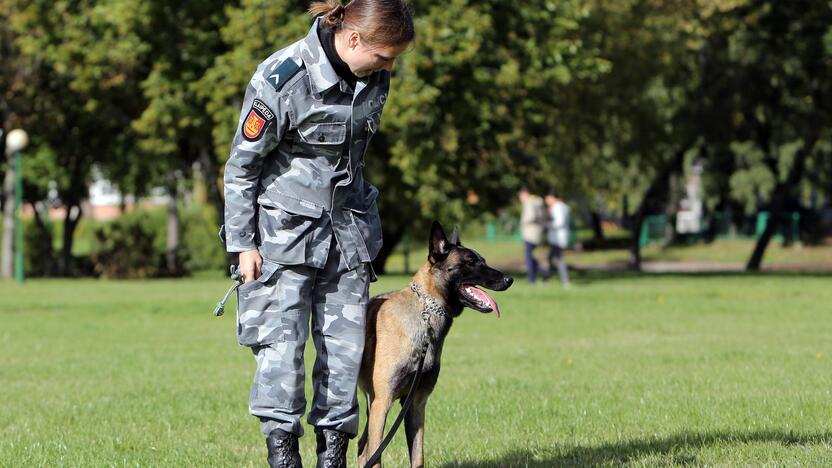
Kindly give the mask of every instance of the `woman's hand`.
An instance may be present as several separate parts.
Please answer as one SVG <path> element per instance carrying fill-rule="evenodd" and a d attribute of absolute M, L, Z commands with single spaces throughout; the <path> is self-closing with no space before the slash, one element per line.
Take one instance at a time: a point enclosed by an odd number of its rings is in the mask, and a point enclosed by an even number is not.
<path fill-rule="evenodd" d="M 244 283 L 257 279 L 261 273 L 262 259 L 257 249 L 247 251 L 239 253 L 239 270 Z"/>

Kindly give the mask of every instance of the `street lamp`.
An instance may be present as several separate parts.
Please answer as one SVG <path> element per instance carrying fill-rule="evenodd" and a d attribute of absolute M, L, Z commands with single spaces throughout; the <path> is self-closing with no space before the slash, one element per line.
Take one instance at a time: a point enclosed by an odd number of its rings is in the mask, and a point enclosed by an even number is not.
<path fill-rule="evenodd" d="M 21 129 L 16 129 L 9 132 L 6 138 L 6 154 L 8 158 L 14 157 L 13 167 L 7 172 L 5 186 L 7 205 L 5 216 L 4 237 L 4 247 L 3 274 L 7 277 L 11 276 L 10 254 L 14 250 L 14 265 L 15 277 L 18 283 L 22 283 L 24 279 L 23 262 L 23 227 L 20 218 L 20 208 L 22 200 L 22 156 L 21 151 L 25 149 L 29 142 L 27 133 Z M 13 208 L 8 204 L 12 190 L 12 183 L 14 188 L 14 198 L 15 202 Z M 12 231 L 14 231 L 14 249 L 10 248 Z"/>

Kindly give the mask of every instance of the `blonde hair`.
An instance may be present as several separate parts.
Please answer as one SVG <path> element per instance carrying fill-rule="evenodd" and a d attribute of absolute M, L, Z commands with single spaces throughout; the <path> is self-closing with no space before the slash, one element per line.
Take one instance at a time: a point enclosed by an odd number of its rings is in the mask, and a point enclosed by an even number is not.
<path fill-rule="evenodd" d="M 402 0 L 353 0 L 344 6 L 340 0 L 328 0 L 313 3 L 308 10 L 312 16 L 320 16 L 324 26 L 336 31 L 344 27 L 357 31 L 365 42 L 373 45 L 394 46 L 411 42 L 415 36 L 415 31 L 410 7 Z"/>

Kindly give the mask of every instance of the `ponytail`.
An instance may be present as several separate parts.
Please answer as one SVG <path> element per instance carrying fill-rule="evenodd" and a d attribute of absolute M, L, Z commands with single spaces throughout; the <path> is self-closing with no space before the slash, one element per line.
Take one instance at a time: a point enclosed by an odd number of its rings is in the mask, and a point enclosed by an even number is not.
<path fill-rule="evenodd" d="M 309 12 L 313 17 L 322 16 L 321 22 L 329 29 L 338 30 L 343 24 L 346 14 L 346 7 L 342 4 L 340 0 L 328 0 L 324 2 L 321 1 L 313 3 L 309 8 Z"/>

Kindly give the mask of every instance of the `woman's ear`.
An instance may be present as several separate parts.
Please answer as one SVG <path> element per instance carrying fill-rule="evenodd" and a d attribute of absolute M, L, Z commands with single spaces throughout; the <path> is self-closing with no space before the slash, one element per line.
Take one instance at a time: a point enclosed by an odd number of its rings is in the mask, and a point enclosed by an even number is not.
<path fill-rule="evenodd" d="M 347 37 L 347 43 L 350 49 L 356 49 L 360 42 L 360 36 L 358 32 L 353 30 L 349 30 Z"/>

